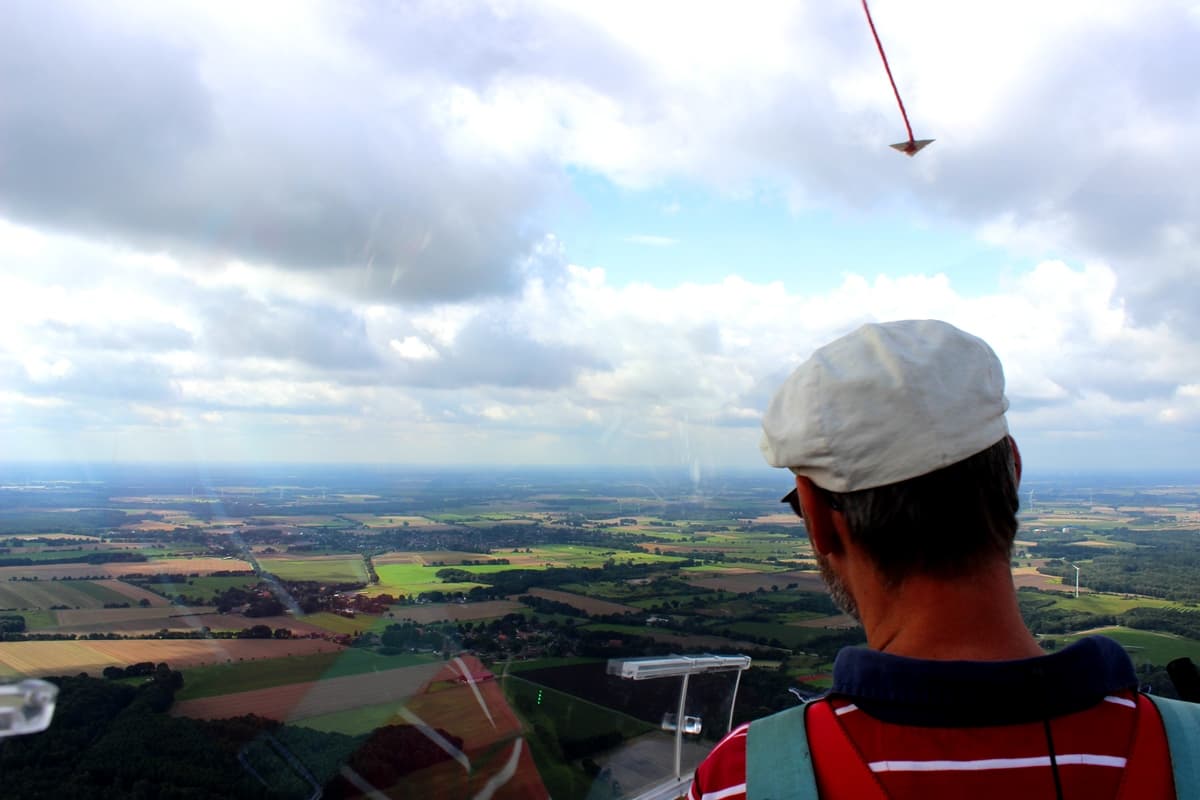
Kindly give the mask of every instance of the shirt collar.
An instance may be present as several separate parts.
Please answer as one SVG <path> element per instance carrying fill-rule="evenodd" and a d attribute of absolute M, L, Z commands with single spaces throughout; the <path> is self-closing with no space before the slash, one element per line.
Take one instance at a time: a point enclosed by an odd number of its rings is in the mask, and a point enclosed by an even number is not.
<path fill-rule="evenodd" d="M 1087 637 L 1066 648 L 1041 657 L 1009 661 L 933 661 L 893 655 L 863 647 L 844 648 L 836 657 L 831 695 L 846 697 L 875 718 L 898 724 L 938 727 L 963 727 L 1014 724 L 1036 721 L 1084 710 L 1113 693 L 1138 686 L 1131 661 L 1119 644 L 1104 637 Z"/>

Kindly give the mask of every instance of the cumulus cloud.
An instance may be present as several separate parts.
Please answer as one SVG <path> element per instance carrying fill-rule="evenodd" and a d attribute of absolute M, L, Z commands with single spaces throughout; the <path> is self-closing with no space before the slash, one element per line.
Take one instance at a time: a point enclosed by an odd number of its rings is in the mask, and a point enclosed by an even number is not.
<path fill-rule="evenodd" d="M 5 178 L 0 207 L 9 217 L 178 251 L 200 262 L 232 256 L 302 270 L 330 272 L 342 289 L 364 295 L 422 300 L 456 298 L 514 290 L 520 284 L 523 265 L 540 239 L 529 215 L 556 179 L 535 154 L 511 156 L 454 146 L 453 77 L 429 70 L 386 71 L 358 52 L 337 6 L 286 6 L 260 18 L 252 11 L 222 20 L 200 4 L 155 12 L 123 5 L 17 3 L 7 9 L 0 44 L 4 55 L 0 139 Z M 266 29 L 283 25 L 297 40 L 284 43 Z"/>
<path fill-rule="evenodd" d="M 377 299 L 447 300 L 518 291 L 544 231 L 544 208 L 564 193 L 566 168 L 584 168 L 635 188 L 678 177 L 737 193 L 766 182 L 800 206 L 834 201 L 866 209 L 896 198 L 916 198 L 925 214 L 957 218 L 994 240 L 1106 261 L 1127 285 L 1138 315 L 1190 317 L 1169 284 L 1195 266 L 1200 194 L 1187 177 L 1200 169 L 1193 143 L 1200 129 L 1190 78 L 1200 70 L 1197 15 L 1173 1 L 966 4 L 929 0 L 914 7 L 883 3 L 875 11 L 919 131 L 939 139 L 917 162 L 898 158 L 884 146 L 903 130 L 858 8 L 825 4 L 747 8 L 661 3 L 564 4 L 532 1 L 514 3 L 366 5 L 327 3 L 264 5 L 232 15 L 211 4 L 177 4 L 168 9 L 124 4 L 17 2 L 6 9 L 0 140 L 6 172 L 0 207 L 8 217 L 188 252 L 200 262 L 228 256 L 327 274 L 338 289 Z"/>
<path fill-rule="evenodd" d="M 1173 2 L 878 3 L 875 13 L 919 134 L 938 142 L 911 162 L 886 148 L 902 128 L 859 9 L 852 5 L 707 6 L 681 3 L 255 4 L 235 13 L 208 3 L 15 3 L 0 31 L 0 417 L 20 452 L 36 452 L 53 432 L 76 431 L 75 447 L 100 453 L 115 433 L 140 443 L 130 451 L 252 457 L 251 438 L 298 458 L 321 436 L 328 458 L 366 452 L 453 461 L 467 454 L 532 460 L 753 459 L 756 415 L 785 374 L 818 345 L 869 320 L 927 316 L 947 319 L 991 340 L 1007 367 L 1014 422 L 1051 461 L 1101 433 L 1178 444 L 1196 433 L 1200 284 L 1192 280 L 1200 247 L 1200 158 L 1191 144 L 1200 133 L 1192 76 L 1200 71 L 1199 16 Z M 942 274 L 847 275 L 825 291 L 796 293 L 800 280 L 610 283 L 602 269 L 572 266 L 571 243 L 554 237 L 552 212 L 580 171 L 636 191 L 674 181 L 727 197 L 770 195 L 797 210 L 840 208 L 863 214 L 900 206 L 929 225 L 965 230 L 1016 255 L 1000 285 L 968 292 Z M 691 241 L 675 232 L 686 204 L 672 199 L 658 220 L 632 222 L 615 235 L 674 254 Z M 153 443 L 136 431 L 166 429 Z"/>
<path fill-rule="evenodd" d="M 1190 440 L 1200 419 L 1195 383 L 1200 357 L 1189 338 L 1163 324 L 1144 325 L 1126 311 L 1111 267 L 1048 261 L 1014 276 L 994 294 L 962 294 L 945 275 L 849 276 L 828 291 L 803 293 L 738 278 L 669 287 L 609 284 L 602 270 L 570 267 L 561 283 L 530 282 L 520 294 L 503 299 L 425 306 L 354 303 L 315 295 L 294 283 L 262 281 L 260 274 L 234 270 L 213 281 L 190 280 L 161 263 L 160 280 L 146 280 L 143 257 L 95 244 L 90 259 L 109 258 L 104 280 L 112 291 L 136 284 L 144 293 L 139 305 L 95 310 L 78 326 L 61 322 L 62 310 L 97 292 L 93 286 L 51 292 L 33 262 L 17 300 L 0 355 L 1 419 L 16 446 L 42 446 L 52 431 L 84 447 L 102 432 L 136 442 L 136 451 L 245 458 L 246 438 L 280 457 L 392 458 L 400 447 L 415 461 L 507 460 L 755 463 L 758 416 L 777 386 L 816 346 L 867 321 L 905 317 L 944 318 L 990 340 L 1007 367 L 1012 423 L 1030 458 L 1054 465 L 1069 464 L 1081 441 L 1127 435 L 1144 443 Z M 52 263 L 58 242 L 50 238 L 41 255 Z M 63 246 L 62 256 L 83 253 L 76 243 Z"/>

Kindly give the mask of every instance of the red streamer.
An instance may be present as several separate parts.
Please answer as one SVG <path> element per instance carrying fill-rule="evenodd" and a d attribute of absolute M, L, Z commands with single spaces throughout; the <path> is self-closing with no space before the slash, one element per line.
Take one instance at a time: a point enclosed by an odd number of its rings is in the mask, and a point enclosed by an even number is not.
<path fill-rule="evenodd" d="M 872 19 L 867 0 L 862 0 L 862 5 L 884 66 L 891 85 L 908 134 L 908 141 L 911 146 L 915 141 L 911 126 L 902 100 L 894 79 L 882 44 Z"/>

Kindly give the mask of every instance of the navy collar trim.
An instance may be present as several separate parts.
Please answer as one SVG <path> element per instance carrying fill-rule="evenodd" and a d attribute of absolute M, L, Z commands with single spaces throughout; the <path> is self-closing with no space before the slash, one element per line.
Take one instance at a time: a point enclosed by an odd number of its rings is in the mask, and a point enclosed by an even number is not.
<path fill-rule="evenodd" d="M 1117 642 L 1095 635 L 1047 656 L 1011 661 L 934 661 L 902 657 L 862 647 L 844 648 L 836 657 L 831 695 L 844 697 L 872 716 L 888 723 L 934 727 L 972 727 L 1034 722 L 1084 710 L 1112 693 L 1138 687 L 1131 660 Z"/>

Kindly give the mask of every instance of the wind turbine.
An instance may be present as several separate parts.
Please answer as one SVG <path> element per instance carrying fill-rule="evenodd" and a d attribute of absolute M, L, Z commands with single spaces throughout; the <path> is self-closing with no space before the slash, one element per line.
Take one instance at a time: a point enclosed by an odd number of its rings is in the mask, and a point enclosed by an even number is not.
<path fill-rule="evenodd" d="M 1072 565 L 1076 572 L 1075 581 L 1075 591 L 1074 595 L 1077 600 L 1079 596 L 1080 568 L 1077 564 L 1072 564 Z"/>

